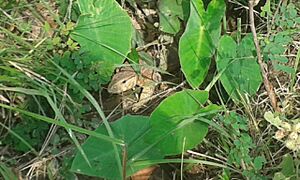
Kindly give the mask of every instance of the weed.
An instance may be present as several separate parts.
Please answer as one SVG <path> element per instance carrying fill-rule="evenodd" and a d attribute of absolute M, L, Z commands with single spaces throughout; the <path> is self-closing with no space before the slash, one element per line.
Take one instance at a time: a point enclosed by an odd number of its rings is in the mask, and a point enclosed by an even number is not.
<path fill-rule="evenodd" d="M 269 1 L 264 7 L 261 14 L 265 16 L 266 15 L 272 19 L 266 22 L 268 27 L 269 27 L 267 36 L 262 38 L 261 44 L 263 48 L 263 52 L 264 60 L 268 62 L 269 60 L 273 65 L 275 70 L 282 71 L 290 74 L 294 74 L 294 68 L 289 66 L 293 62 L 289 62 L 287 55 L 289 47 L 294 39 L 297 35 L 298 30 L 300 26 L 300 18 L 297 14 L 297 9 L 293 3 L 286 4 L 285 2 L 279 7 L 277 6 L 278 9 L 274 9 L 277 8 L 273 2 L 271 5 Z M 273 7 L 274 11 L 270 11 Z"/>
<path fill-rule="evenodd" d="M 72 179 L 87 175 L 99 177 L 124 179 L 140 170 L 161 163 L 177 163 L 181 166 L 179 171 L 181 179 L 186 178 L 183 165 L 201 164 L 201 172 L 210 171 L 199 178 L 214 178 L 222 171 L 222 179 L 267 179 L 271 177 L 275 179 L 299 179 L 299 114 L 297 108 L 299 93 L 297 88 L 300 80 L 297 76 L 300 55 L 299 50 L 299 31 L 300 25 L 299 2 L 287 1 L 266 1 L 261 10 L 260 17 L 251 22 L 251 29 L 254 35 L 253 24 L 262 23 L 262 29 L 257 28 L 259 44 L 262 49 L 264 64 L 272 68 L 260 67 L 257 62 L 259 49 L 256 36 L 252 36 L 248 31 L 242 32 L 242 26 L 248 27 L 248 22 L 238 21 L 238 37 L 236 42 L 227 30 L 226 25 L 228 21 L 236 21 L 230 17 L 225 17 L 226 8 L 235 4 L 244 9 L 248 1 L 202 0 L 179 0 L 175 3 L 171 0 L 149 1 L 115 0 L 58 0 L 52 1 L 0 0 L 0 98 L 1 116 L 4 120 L 0 130 L 1 141 L 0 158 L 6 162 L 0 164 L 0 174 L 7 179 L 15 178 L 9 166 L 14 165 L 14 170 L 20 170 L 20 176 L 27 174 L 25 178 Z M 105 104 L 99 103 L 93 95 L 101 93 L 115 72 L 116 67 L 120 67 L 125 59 L 139 63 L 143 56 L 153 59 L 159 59 L 161 51 L 168 52 L 167 46 L 156 37 L 161 37 L 167 33 L 170 38 L 176 57 L 164 55 L 169 62 L 150 62 L 149 64 L 164 63 L 169 66 L 180 63 L 181 67 L 175 70 L 182 72 L 184 76 L 176 77 L 185 89 L 170 95 L 177 87 L 165 91 L 166 98 L 151 113 L 140 115 L 125 115 L 113 122 L 109 121 L 116 111 L 104 112 Z M 284 83 L 290 82 L 288 95 L 280 94 L 283 99 L 283 112 L 278 116 L 266 110 L 270 107 L 261 105 L 269 100 L 259 101 L 254 113 L 251 99 L 261 88 L 263 78 L 275 76 L 276 82 L 281 81 L 281 77 L 276 77 L 277 71 L 284 74 Z M 222 102 L 223 109 L 229 109 L 227 114 L 209 97 L 210 89 L 218 82 L 240 109 Z M 208 147 L 203 154 L 195 152 L 201 159 L 195 159 L 184 152 L 199 147 Z M 132 43 L 134 28 L 140 33 L 139 43 Z M 208 74 L 214 76 L 205 91 L 200 90 L 206 83 Z M 28 165 L 20 164 L 33 155 L 27 151 L 33 152 L 36 156 Z M 209 130 L 214 128 L 219 133 L 211 139 Z M 217 153 L 211 154 L 211 146 L 222 155 L 214 158 Z M 276 126 L 278 129 L 275 134 L 269 123 Z M 136 68 L 138 75 L 143 76 L 141 69 Z M 243 110 L 251 116 L 251 121 L 245 116 Z M 260 115 L 267 111 L 264 121 Z M 65 154 L 69 146 L 72 150 L 69 154 Z M 110 99 L 104 92 L 100 96 Z M 250 126 L 255 122 L 255 132 Z M 259 11 L 263 1 L 255 9 Z M 281 90 L 286 93 L 287 89 L 283 86 Z M 39 172 L 44 168 L 43 177 Z M 94 116 L 84 116 L 88 112 Z M 200 168 L 189 169 L 195 172 Z M 21 157 L 12 157 L 22 153 Z M 207 144 L 198 146 L 203 141 Z M 284 117 L 292 117 L 290 121 Z M 278 140 L 272 138 L 273 133 Z"/>
<path fill-rule="evenodd" d="M 266 162 L 264 156 L 253 155 L 253 153 L 256 147 L 254 143 L 252 138 L 249 133 L 248 120 L 247 118 L 234 112 L 229 112 L 227 115 L 219 117 L 220 121 L 224 124 L 224 127 L 228 132 L 231 136 L 231 138 L 222 142 L 226 142 L 226 146 L 224 143 L 222 146 L 225 150 L 228 155 L 228 163 L 232 164 L 237 168 L 242 170 L 243 175 L 252 179 L 264 179 L 260 171 L 263 167 Z M 229 176 L 228 171 L 226 176 Z"/>

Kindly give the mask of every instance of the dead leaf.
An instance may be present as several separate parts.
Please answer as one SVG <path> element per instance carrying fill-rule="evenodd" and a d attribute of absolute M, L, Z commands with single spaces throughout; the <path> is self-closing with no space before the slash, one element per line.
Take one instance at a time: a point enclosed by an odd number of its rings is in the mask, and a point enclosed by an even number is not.
<path fill-rule="evenodd" d="M 139 171 L 133 175 L 131 177 L 132 180 L 148 180 L 150 177 L 152 173 L 156 168 L 156 166 L 153 166 L 149 167 L 145 169 Z"/>

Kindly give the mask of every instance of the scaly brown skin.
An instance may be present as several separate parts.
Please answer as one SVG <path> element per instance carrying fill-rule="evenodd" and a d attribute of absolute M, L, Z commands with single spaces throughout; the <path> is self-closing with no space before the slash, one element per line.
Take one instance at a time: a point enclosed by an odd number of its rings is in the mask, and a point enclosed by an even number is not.
<path fill-rule="evenodd" d="M 132 67 L 126 66 L 128 67 L 121 68 L 113 77 L 108 87 L 108 91 L 109 93 L 118 94 L 134 88 L 135 86 L 139 86 L 143 89 L 140 95 L 138 102 L 133 105 L 132 109 L 135 113 L 137 111 L 150 100 L 150 97 L 154 94 L 155 88 L 157 82 L 161 81 L 161 77 L 160 74 L 144 67 L 141 68 L 141 74 L 137 74 Z M 143 62 L 140 62 L 141 65 L 143 65 Z"/>

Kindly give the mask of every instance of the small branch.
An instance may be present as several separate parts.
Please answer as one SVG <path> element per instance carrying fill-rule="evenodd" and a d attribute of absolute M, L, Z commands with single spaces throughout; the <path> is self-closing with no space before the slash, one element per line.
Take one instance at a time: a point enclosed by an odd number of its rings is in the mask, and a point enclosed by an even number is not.
<path fill-rule="evenodd" d="M 279 12 L 281 5 L 283 1 L 284 0 L 280 0 L 280 1 L 277 6 L 275 13 L 274 13 L 271 21 L 271 25 L 273 25 L 275 22 L 275 18 L 276 16 Z"/>
<path fill-rule="evenodd" d="M 280 0 L 280 2 L 279 2 L 275 11 L 273 15 L 272 14 L 272 19 L 270 24 L 268 24 L 268 31 L 267 36 L 269 39 L 269 37 L 271 33 L 271 31 L 272 25 L 276 24 L 275 23 L 275 18 L 279 12 L 281 5 L 283 1 L 284 0 Z M 271 27 L 269 27 L 270 25 Z"/>
<path fill-rule="evenodd" d="M 257 36 L 256 30 L 254 22 L 254 13 L 253 9 L 256 4 L 257 3 L 253 1 L 255 0 L 249 0 L 249 11 L 250 27 L 253 35 L 255 46 L 256 48 L 258 61 L 263 79 L 264 85 L 271 102 L 271 104 L 274 110 L 278 112 L 282 112 L 281 111 L 277 104 L 277 100 L 276 95 L 274 91 L 273 85 L 270 82 L 268 78 L 268 73 L 267 66 L 263 61 L 260 48 L 259 43 Z"/>

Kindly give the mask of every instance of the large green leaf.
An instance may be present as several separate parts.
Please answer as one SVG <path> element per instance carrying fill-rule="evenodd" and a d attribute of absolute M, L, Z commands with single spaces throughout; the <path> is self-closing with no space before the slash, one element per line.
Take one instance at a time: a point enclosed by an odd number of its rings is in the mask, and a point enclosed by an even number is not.
<path fill-rule="evenodd" d="M 220 41 L 219 48 L 218 46 L 217 67 L 218 71 L 222 71 L 225 70 L 223 74 L 221 75 L 220 80 L 226 91 L 234 100 L 240 100 L 240 95 L 246 94 L 252 95 L 256 93 L 262 82 L 262 79 L 259 66 L 256 60 L 256 50 L 254 45 L 253 38 L 250 34 L 242 39 L 240 45 L 237 45 L 235 41 L 229 36 L 223 36 Z"/>
<path fill-rule="evenodd" d="M 130 50 L 130 46 L 132 34 L 132 27 L 131 22 L 129 17 L 126 13 L 119 5 L 115 0 L 78 0 L 81 14 L 77 23 L 77 27 L 75 29 L 71 34 L 72 38 L 76 40 L 80 44 L 82 49 L 86 51 L 89 55 L 89 61 L 96 61 L 95 67 L 99 69 L 99 77 L 103 80 L 103 84 L 109 81 L 114 69 L 116 64 L 122 64 L 127 54 Z"/>
<path fill-rule="evenodd" d="M 149 133 L 147 138 L 149 142 L 156 144 L 156 147 L 162 151 L 166 155 L 173 155 L 178 154 L 185 150 L 193 148 L 200 143 L 205 136 L 208 130 L 208 126 L 205 122 L 198 121 L 195 115 L 201 113 L 208 112 L 216 109 L 218 106 L 213 106 L 203 107 L 203 103 L 205 103 L 208 98 L 208 92 L 204 91 L 184 90 L 173 95 L 164 100 L 154 111 L 151 115 L 150 120 L 151 126 L 151 130 Z"/>
<path fill-rule="evenodd" d="M 182 1 L 188 1 L 186 0 L 160 0 L 158 6 L 159 14 L 160 26 L 160 30 L 164 31 L 164 32 L 172 34 L 176 34 L 180 29 L 180 20 L 178 19 L 183 19 L 183 5 L 187 4 Z"/>
<path fill-rule="evenodd" d="M 283 159 L 279 166 L 281 169 L 281 173 L 286 177 L 291 177 L 291 179 L 296 179 L 295 177 L 293 178 L 293 176 L 297 176 L 295 166 L 295 162 L 293 158 L 290 154 L 285 154 L 283 157 Z"/>
<path fill-rule="evenodd" d="M 112 129 L 116 138 L 123 139 L 127 146 L 126 149 L 122 149 L 122 147 L 118 145 L 118 150 L 121 158 L 123 155 L 124 151 L 126 151 L 127 157 L 126 159 L 128 160 L 126 164 L 127 170 L 126 175 L 129 176 L 135 172 L 146 167 L 142 165 L 136 165 L 135 162 L 141 160 L 160 159 L 164 157 L 157 150 L 152 149 L 140 155 L 138 159 L 131 160 L 134 157 L 149 146 L 144 140 L 144 134 L 148 131 L 150 127 L 149 118 L 142 116 L 124 116 L 124 117 L 116 121 L 111 124 Z M 88 158 L 91 164 L 90 168 L 86 162 L 85 162 L 82 156 L 78 151 L 73 162 L 71 170 L 75 172 L 91 176 L 95 176 L 100 177 L 111 179 L 122 179 L 122 172 L 117 168 L 118 166 L 115 156 L 115 154 L 112 143 L 108 142 L 98 138 L 93 137 L 89 137 L 86 141 L 82 146 L 82 147 Z M 104 126 L 101 126 L 95 131 L 104 135 L 107 135 L 107 132 Z"/>
<path fill-rule="evenodd" d="M 180 40 L 179 45 L 179 54 L 182 70 L 189 84 L 194 88 L 198 87 L 204 80 L 209 68 L 212 56 L 217 46 L 220 35 L 221 25 L 221 19 L 223 18 L 225 11 L 225 4 L 223 0 L 212 0 L 208 6 L 207 11 L 205 11 L 202 0 L 190 0 L 190 16 L 187 25 L 186 29 Z"/>

